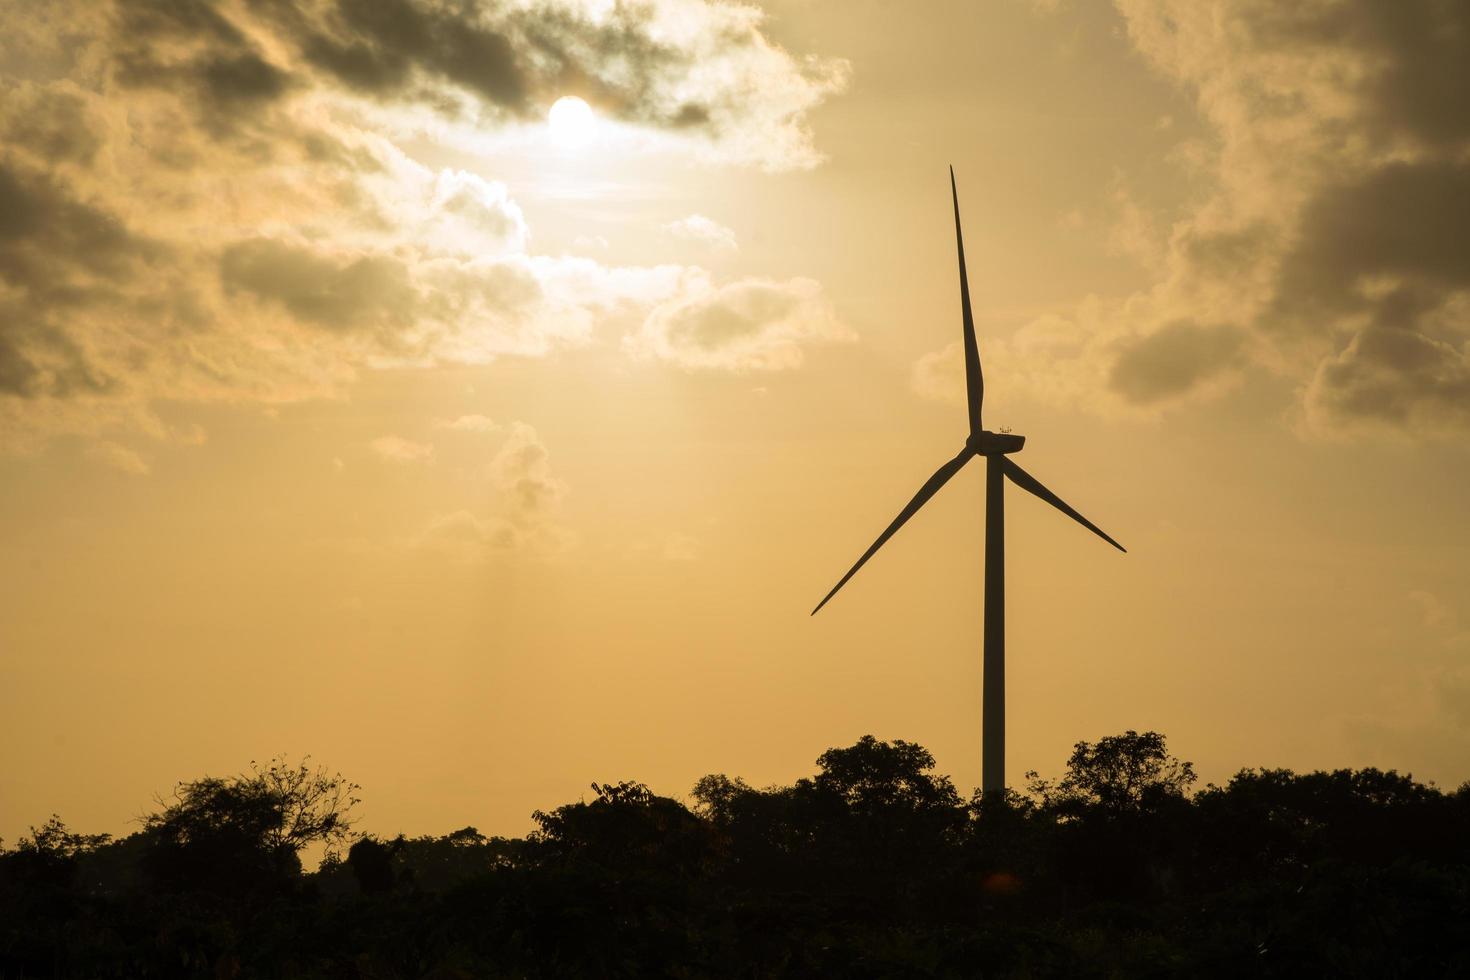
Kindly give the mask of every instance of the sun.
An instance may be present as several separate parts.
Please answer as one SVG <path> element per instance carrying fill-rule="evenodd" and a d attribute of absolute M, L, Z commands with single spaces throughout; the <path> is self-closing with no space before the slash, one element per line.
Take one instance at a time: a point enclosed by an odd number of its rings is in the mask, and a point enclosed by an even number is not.
<path fill-rule="evenodd" d="M 548 116 L 548 124 L 553 138 L 562 145 L 574 147 L 585 145 L 594 135 L 596 121 L 593 111 L 586 101 L 576 96 L 565 96 L 560 98 L 551 106 Z"/>

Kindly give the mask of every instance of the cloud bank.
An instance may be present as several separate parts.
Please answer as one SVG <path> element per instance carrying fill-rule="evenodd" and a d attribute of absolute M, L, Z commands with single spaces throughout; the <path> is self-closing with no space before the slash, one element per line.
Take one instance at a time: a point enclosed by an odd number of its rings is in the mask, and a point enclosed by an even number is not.
<path fill-rule="evenodd" d="M 1213 138 L 1184 148 L 1212 189 L 1175 221 L 1157 215 L 1158 241 L 1134 243 L 1156 260 L 1160 278 L 1150 290 L 1113 302 L 1090 300 L 1070 314 L 1043 318 L 985 353 L 1018 378 L 997 380 L 1046 399 L 1106 412 L 1150 413 L 1222 391 L 1245 371 L 1265 371 L 1296 382 L 1296 424 L 1304 434 L 1335 437 L 1372 432 L 1424 437 L 1470 435 L 1470 112 L 1470 6 L 1433 0 L 1315 0 L 1287 5 L 1260 0 L 1115 0 L 1135 51 L 1163 76 L 1190 92 Z M 954 396 L 942 351 L 915 367 L 916 385 L 924 392 Z M 1123 210 L 1135 239 L 1150 227 L 1124 189 Z"/>
<path fill-rule="evenodd" d="M 337 394 L 361 371 L 390 366 L 477 363 L 591 343 L 599 327 L 647 333 L 640 321 L 706 299 L 712 291 L 781 291 L 762 280 L 717 284 L 697 266 L 623 267 L 585 258 L 534 254 L 525 215 L 503 185 L 485 174 L 426 165 L 404 147 L 463 149 L 528 131 L 556 96 L 576 91 L 648 150 L 767 169 L 810 167 L 817 161 L 806 114 L 845 84 L 845 63 L 791 54 L 767 39 L 755 8 L 696 0 L 602 3 L 590 0 L 442 3 L 428 0 L 124 0 L 37 5 L 0 0 L 0 340 L 0 448 L 33 449 L 56 435 L 177 437 L 152 409 L 159 402 L 281 402 Z M 790 366 L 801 359 L 780 345 L 828 337 L 829 324 L 798 325 L 783 308 L 780 324 L 754 323 L 767 340 L 705 351 L 700 367 Z M 640 349 L 641 353 L 688 365 L 683 346 Z M 827 315 L 800 284 L 801 310 Z"/>

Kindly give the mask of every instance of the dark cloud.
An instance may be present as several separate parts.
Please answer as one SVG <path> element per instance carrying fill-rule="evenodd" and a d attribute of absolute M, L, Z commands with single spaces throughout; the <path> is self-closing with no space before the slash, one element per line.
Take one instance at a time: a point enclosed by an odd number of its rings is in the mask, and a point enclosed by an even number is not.
<path fill-rule="evenodd" d="M 1159 68 L 1194 91 L 1202 117 L 1216 129 L 1216 188 L 1186 219 L 1172 221 L 1164 281 L 1126 305 L 1132 315 L 1142 309 L 1158 322 L 1192 320 L 1231 325 L 1266 357 L 1271 370 L 1297 372 L 1310 428 L 1326 434 L 1337 428 L 1393 427 L 1411 436 L 1470 432 L 1470 412 L 1462 408 L 1470 353 L 1470 111 L 1470 4 L 1462 0 L 1335 0 L 1297 4 L 1266 0 L 1131 0 L 1121 4 L 1133 43 Z M 1110 379 L 1113 389 L 1136 402 L 1167 397 L 1201 368 L 1196 343 L 1177 346 L 1168 329 L 1123 352 Z"/>
<path fill-rule="evenodd" d="M 216 133 L 226 132 L 315 77 L 379 101 L 417 101 L 448 112 L 454 102 L 445 86 L 470 94 L 494 115 L 533 116 L 561 94 L 579 94 L 613 117 L 670 129 L 717 132 L 757 111 L 785 113 L 771 123 L 788 127 L 803 106 L 842 84 L 843 65 L 808 61 L 798 66 L 759 32 L 759 14 L 750 8 L 692 3 L 675 11 L 676 32 L 659 22 L 665 11 L 653 3 L 618 3 L 597 12 L 569 3 L 435 2 L 428 0 L 251 0 L 242 9 L 214 0 L 119 0 L 111 54 L 120 83 L 191 93 L 202 116 Z M 289 52 L 289 63 L 277 63 L 263 53 L 251 33 L 270 35 L 275 58 Z M 764 107 L 753 104 L 766 85 L 792 90 Z M 727 61 L 726 82 L 710 81 L 708 66 L 719 60 Z M 746 74 L 766 76 L 758 85 L 740 83 Z"/>
<path fill-rule="evenodd" d="M 86 102 L 78 93 L 54 87 L 24 85 L 0 86 L 0 141 L 13 150 L 22 150 L 48 164 L 91 164 L 103 143 L 89 114 Z"/>
<path fill-rule="evenodd" d="M 117 387 L 116 380 L 92 361 L 63 330 L 39 315 L 36 307 L 21 303 L 0 302 L 0 322 L 6 326 L 0 337 L 0 394 L 28 398 L 43 396 L 65 398 L 83 394 L 100 394 Z"/>
<path fill-rule="evenodd" d="M 1226 326 L 1201 327 L 1187 321 L 1177 321 L 1125 346 L 1113 364 L 1109 378 L 1109 386 L 1131 404 L 1143 406 L 1188 394 L 1199 385 L 1217 377 L 1238 363 L 1242 338 L 1239 330 Z"/>
<path fill-rule="evenodd" d="M 292 88 L 290 72 L 268 61 L 252 40 L 210 0 L 117 0 L 117 15 L 111 51 L 116 81 L 126 87 L 142 87 L 192 93 L 203 125 L 217 133 L 231 132 L 243 119 L 276 102 Z"/>
<path fill-rule="evenodd" d="M 0 394 L 27 396 L 38 390 L 41 378 L 41 371 L 18 342 L 17 324 L 11 323 L 0 335 Z M 12 312 L 0 306 L 0 314 Z"/>
<path fill-rule="evenodd" d="M 1470 288 L 1470 164 L 1427 162 L 1391 164 L 1356 182 L 1324 191 L 1305 209 L 1297 246 L 1285 261 L 1280 282 L 1280 303 L 1289 307 L 1306 303 L 1336 307 L 1361 305 L 1354 287 L 1367 278 L 1391 276 L 1446 289 Z"/>
<path fill-rule="evenodd" d="M 416 297 L 404 264 L 391 256 L 365 255 L 339 259 L 262 237 L 227 247 L 220 261 L 221 278 L 227 290 L 248 293 L 279 305 L 304 322 L 335 330 L 400 328 L 412 322 Z"/>
<path fill-rule="evenodd" d="M 47 175 L 30 171 L 0 157 L 0 280 L 23 291 L 34 301 L 58 305 L 77 298 L 98 279 L 121 279 L 136 270 L 137 264 L 156 255 L 156 246 L 133 235 L 115 214 L 76 198 L 63 185 Z"/>
<path fill-rule="evenodd" d="M 1372 128 L 1382 136 L 1403 136 L 1437 146 L 1452 146 L 1470 138 L 1470 9 L 1463 0 L 1352 0 L 1330 4 L 1278 3 L 1264 0 L 1248 5 L 1238 20 L 1254 45 L 1263 48 L 1319 48 L 1325 51 L 1351 51 L 1363 54 L 1364 69 L 1356 90 L 1366 103 Z"/>
<path fill-rule="evenodd" d="M 241 47 L 247 43 L 246 37 L 230 19 L 219 11 L 219 3 L 214 0 L 115 0 L 120 32 L 129 35 L 135 40 L 186 39 L 202 39 L 230 46 Z"/>
<path fill-rule="evenodd" d="M 571 8 L 491 2 L 442 4 L 411 0 L 255 0 L 248 7 L 264 28 L 298 54 L 303 65 L 356 92 L 383 100 L 443 101 L 437 86 L 447 82 L 510 114 L 525 115 L 566 90 L 579 90 L 622 115 L 646 119 L 658 116 L 647 105 L 663 71 L 687 59 L 676 49 L 652 40 L 649 29 L 650 8 L 641 4 L 620 5 L 600 24 Z M 270 63 L 215 0 L 119 0 L 118 79 L 129 85 L 191 87 L 209 110 L 247 110 L 268 104 L 288 92 L 294 80 L 287 70 Z M 679 105 L 668 122 L 679 127 L 707 122 L 706 108 Z"/>
<path fill-rule="evenodd" d="M 440 5 L 402 0 L 336 0 L 315 4 L 275 0 L 258 0 L 257 7 L 266 12 L 298 46 L 305 60 L 352 89 L 382 97 L 414 95 L 421 80 L 450 81 L 501 107 L 519 111 L 526 106 L 526 69 L 519 63 L 513 39 L 487 19 L 500 13 L 500 3 Z"/>
<path fill-rule="evenodd" d="M 159 254 L 156 244 L 134 236 L 117 216 L 78 198 L 56 179 L 0 158 L 0 280 L 10 291 L 0 308 L 0 392 L 25 396 L 48 394 L 63 396 L 81 391 L 101 391 L 110 385 L 105 375 L 92 365 L 62 324 L 71 313 L 116 295 L 118 287 Z"/>
<path fill-rule="evenodd" d="M 1374 325 L 1360 332 L 1340 355 L 1323 362 L 1308 392 L 1308 407 L 1321 421 L 1334 426 L 1351 426 L 1357 424 L 1388 425 L 1405 432 L 1454 430 L 1470 426 L 1470 351 L 1402 327 Z"/>
<path fill-rule="evenodd" d="M 1405 431 L 1465 428 L 1470 420 L 1470 310 L 1462 300 L 1470 289 L 1470 167 L 1453 162 L 1393 163 L 1356 182 L 1324 191 L 1305 211 L 1297 247 L 1286 257 L 1278 285 L 1276 327 L 1308 332 L 1320 331 L 1321 324 L 1358 323 L 1348 345 L 1322 362 L 1308 389 L 1309 408 L 1317 420 L 1330 425 L 1385 424 Z"/>
<path fill-rule="evenodd" d="M 669 79 L 686 74 L 696 62 L 693 53 L 655 39 L 654 8 L 647 4 L 617 4 L 597 20 L 572 6 L 491 3 L 443 6 L 411 0 L 335 0 L 315 5 L 283 0 L 262 0 L 261 9 L 267 9 L 295 40 L 305 61 L 351 88 L 380 98 L 428 98 L 423 82 L 447 81 L 516 116 L 532 113 L 563 93 L 578 93 L 614 116 L 675 128 L 710 126 L 711 108 L 696 102 L 667 103 L 662 91 Z M 726 40 L 733 48 L 750 41 L 735 33 Z"/>
<path fill-rule="evenodd" d="M 1214 276 L 1228 277 L 1246 274 L 1257 263 L 1262 252 L 1272 246 L 1273 230 L 1263 223 L 1256 223 L 1245 228 L 1221 230 L 1192 227 L 1181 230 L 1174 243 L 1180 256 L 1194 268 Z"/>

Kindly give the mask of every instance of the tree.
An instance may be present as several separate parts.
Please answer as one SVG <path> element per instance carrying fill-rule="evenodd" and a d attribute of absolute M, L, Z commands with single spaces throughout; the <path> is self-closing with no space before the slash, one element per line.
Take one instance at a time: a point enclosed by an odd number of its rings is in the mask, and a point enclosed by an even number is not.
<path fill-rule="evenodd" d="M 1427 860 L 1456 851 L 1464 837 L 1462 823 L 1456 820 L 1452 801 L 1438 790 L 1397 772 L 1369 768 L 1298 774 L 1288 769 L 1245 769 L 1236 774 L 1224 788 L 1209 786 L 1196 797 L 1209 862 L 1234 875 L 1242 868 L 1258 868 L 1273 874 L 1305 868 L 1326 859 L 1346 860 L 1358 864 L 1386 862 L 1411 854 Z"/>
<path fill-rule="evenodd" d="M 1038 803 L 1038 816 L 1061 824 L 1051 846 L 1051 859 L 1057 879 L 1073 897 L 1130 902 L 1157 901 L 1175 889 L 1181 867 L 1187 867 L 1192 838 L 1189 828 L 1190 803 L 1186 793 L 1196 778 L 1191 764 L 1169 755 L 1162 734 L 1131 731 L 1100 739 L 1097 743 L 1077 742 L 1063 778 L 1054 784 L 1028 773 L 1029 791 Z"/>
<path fill-rule="evenodd" d="M 167 889 L 241 894 L 278 888 L 301 873 L 300 852 L 309 845 L 324 845 L 329 855 L 337 856 L 350 835 L 350 809 L 359 801 L 353 794 L 359 787 L 339 775 L 309 766 L 307 761 L 292 765 L 278 758 L 263 767 L 252 762 L 250 771 L 235 777 L 208 777 L 179 785 L 163 811 L 144 818 L 144 829 L 154 840 L 144 864 L 157 883 Z"/>
<path fill-rule="evenodd" d="M 837 794 L 850 808 L 867 811 L 897 807 L 910 810 L 958 807 L 960 799 L 948 777 L 930 774 L 935 763 L 932 754 L 918 744 L 895 739 L 891 744 L 866 735 L 851 747 L 829 749 L 818 758 L 817 764 L 821 771 L 814 781 L 818 790 Z"/>
<path fill-rule="evenodd" d="M 867 734 L 851 747 L 829 749 L 816 760 L 820 772 L 810 783 L 814 815 L 820 820 L 812 829 L 820 850 L 835 867 L 846 867 L 855 880 L 881 881 L 880 890 L 892 894 L 899 880 L 912 878 L 915 871 L 945 864 L 941 856 L 966 821 L 966 813 L 949 777 L 933 774 L 934 758 L 923 746 L 901 740 L 886 742 Z M 808 780 L 797 783 L 798 794 Z"/>
<path fill-rule="evenodd" d="M 79 860 L 106 844 L 111 838 L 108 834 L 90 835 L 71 833 L 59 816 L 54 814 L 39 828 L 31 826 L 29 836 L 24 836 L 19 840 L 15 851 L 5 856 L 9 872 L 19 881 L 31 887 L 42 886 L 61 888 L 69 886 L 74 879 Z"/>
<path fill-rule="evenodd" d="M 346 862 L 361 891 L 365 894 L 383 894 L 392 890 L 397 881 L 397 875 L 394 868 L 394 859 L 404 843 L 404 837 L 400 835 L 393 840 L 385 843 L 372 836 L 364 836 L 353 843 L 347 854 Z"/>
<path fill-rule="evenodd" d="M 657 796 L 645 784 L 629 781 L 590 785 L 596 796 L 592 801 L 567 804 L 549 812 L 535 811 L 532 816 L 540 828 L 529 837 L 544 858 L 557 863 L 595 866 L 618 871 L 658 872 L 688 874 L 703 868 L 709 857 L 710 837 L 707 826 L 676 799 Z"/>
<path fill-rule="evenodd" d="M 1039 778 L 1035 772 L 1027 773 L 1029 793 L 1042 805 L 1064 819 L 1074 818 L 1092 809 L 1115 816 L 1152 810 L 1170 801 L 1183 799 L 1196 779 L 1192 763 L 1168 755 L 1164 736 L 1156 732 L 1138 733 L 1130 729 L 1121 735 L 1104 737 L 1095 744 L 1084 741 L 1076 743 L 1064 779 L 1054 784 Z"/>

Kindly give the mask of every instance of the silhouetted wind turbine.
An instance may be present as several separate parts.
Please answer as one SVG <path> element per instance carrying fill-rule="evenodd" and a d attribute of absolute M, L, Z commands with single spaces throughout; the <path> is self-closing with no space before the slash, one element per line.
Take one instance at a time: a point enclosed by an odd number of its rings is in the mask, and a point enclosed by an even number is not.
<path fill-rule="evenodd" d="M 1004 711 L 1004 513 L 1003 478 L 1036 495 L 1122 551 L 1127 550 L 1007 457 L 1022 449 L 1024 436 L 984 430 L 981 415 L 984 386 L 970 303 L 956 186 L 952 166 L 950 170 L 956 230 L 962 307 L 965 372 L 970 433 L 961 452 L 940 467 L 871 546 L 812 611 L 814 616 L 855 574 L 932 496 L 975 456 L 986 457 L 986 525 L 984 569 L 982 791 L 987 797 L 1004 792 Z"/>

